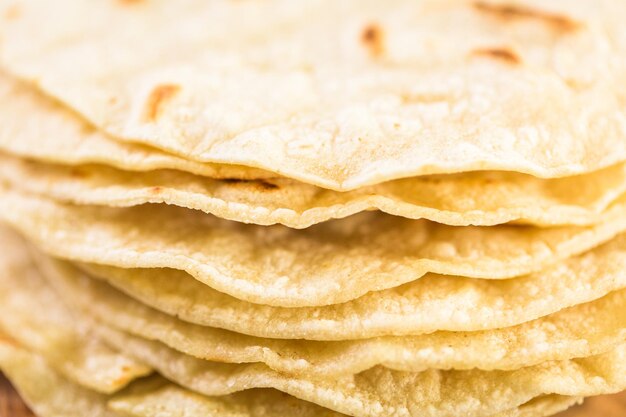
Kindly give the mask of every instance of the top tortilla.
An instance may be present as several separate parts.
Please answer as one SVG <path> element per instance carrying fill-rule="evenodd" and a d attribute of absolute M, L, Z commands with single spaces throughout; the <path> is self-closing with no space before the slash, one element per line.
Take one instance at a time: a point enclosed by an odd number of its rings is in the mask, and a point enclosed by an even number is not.
<path fill-rule="evenodd" d="M 260 168 L 327 188 L 345 190 L 402 177 L 473 170 L 511 170 L 548 178 L 586 173 L 626 159 L 625 120 L 623 109 L 626 40 L 621 30 L 626 11 L 625 3 L 606 1 L 520 1 L 513 3 L 477 1 L 416 2 L 405 0 L 388 2 L 319 0 L 303 3 L 284 0 L 234 2 L 156 1 L 0 0 L 2 16 L 0 59 L 11 73 L 30 81 L 74 109 L 97 126 L 121 140 L 147 144 L 196 161 L 233 164 Z"/>

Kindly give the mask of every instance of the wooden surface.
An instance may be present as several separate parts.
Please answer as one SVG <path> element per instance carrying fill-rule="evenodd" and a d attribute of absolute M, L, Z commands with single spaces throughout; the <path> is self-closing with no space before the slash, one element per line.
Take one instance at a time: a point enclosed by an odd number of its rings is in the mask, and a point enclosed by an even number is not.
<path fill-rule="evenodd" d="M 587 399 L 583 405 L 575 407 L 565 412 L 559 414 L 554 417 L 626 417 L 626 392 L 622 392 L 621 394 L 597 397 Z M 0 375 L 0 417 L 35 417 L 23 403 L 8 381 Z"/>
<path fill-rule="evenodd" d="M 6 379 L 0 374 L 0 417 L 32 417 L 34 416 L 22 401 Z"/>

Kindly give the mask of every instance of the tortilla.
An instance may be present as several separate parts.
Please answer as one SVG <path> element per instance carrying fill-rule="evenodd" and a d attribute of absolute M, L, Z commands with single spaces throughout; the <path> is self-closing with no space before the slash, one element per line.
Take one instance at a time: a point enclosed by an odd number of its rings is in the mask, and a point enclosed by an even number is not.
<path fill-rule="evenodd" d="M 626 181 L 623 164 L 587 175 L 550 180 L 543 180 L 517 173 L 494 172 L 418 177 L 389 182 L 347 193 L 337 193 L 283 178 L 270 179 L 271 174 L 235 166 L 205 164 L 189 161 L 143 146 L 119 142 L 95 129 L 67 109 L 32 89 L 0 72 L 0 150 L 29 160 L 34 159 L 48 164 L 21 163 L 5 156 L 0 165 L 2 177 L 35 191 L 44 192 L 70 201 L 115 205 L 130 205 L 145 202 L 164 202 L 202 210 L 227 219 L 260 224 L 280 223 L 293 227 L 303 227 L 335 217 L 344 217 L 368 208 L 376 208 L 389 213 L 411 218 L 421 217 L 453 225 L 490 225 L 515 220 L 543 225 L 566 224 L 588 224 L 597 222 L 609 203 L 623 192 Z M 223 178 L 228 181 L 211 180 L 207 177 Z M 577 188 L 578 193 L 571 193 L 572 186 Z M 202 176 L 186 175 L 185 171 Z M 259 181 L 236 181 L 240 179 Z"/>
<path fill-rule="evenodd" d="M 29 352 L 2 335 L 0 335 L 0 369 L 11 381 L 21 396 L 31 409 L 41 417 L 121 417 L 121 415 L 108 410 L 106 406 L 106 396 L 89 390 L 69 381 L 48 365 L 42 357 Z"/>
<path fill-rule="evenodd" d="M 0 334 L 0 371 L 6 373 L 27 402 L 38 414 L 48 417 L 112 417 L 118 415 L 106 410 L 106 403 L 110 397 L 91 391 L 92 389 L 109 394 L 122 388 L 133 379 L 147 374 L 152 369 L 103 344 L 93 332 L 88 332 L 84 319 L 74 311 L 68 309 L 43 278 L 31 259 L 34 255 L 16 235 L 2 227 L 0 235 L 4 251 L 0 261 L 0 320 L 3 330 Z M 130 389 L 122 392 L 124 397 L 133 391 L 136 402 L 150 396 L 149 405 L 171 407 L 176 404 L 167 395 L 154 391 L 169 387 L 194 399 L 186 404 L 198 403 L 199 407 L 214 410 L 212 414 L 187 414 L 193 417 L 219 416 L 254 417 L 260 415 L 268 417 L 303 416 L 340 416 L 335 413 L 272 390 L 256 390 L 219 398 L 200 397 L 178 388 L 160 378 L 133 382 Z M 145 410 L 141 416 L 154 417 Z M 5 330 L 12 337 L 5 336 Z"/>
<path fill-rule="evenodd" d="M 172 384 L 168 384 L 158 389 L 152 389 L 148 392 L 142 387 L 133 392 L 118 394 L 108 403 L 111 408 L 131 417 L 140 417 L 153 416 L 156 412 L 161 417 L 231 417 L 231 413 L 226 415 L 223 409 L 217 409 L 221 414 L 216 414 L 216 407 L 214 401 L 207 401 L 207 397 L 189 391 Z M 536 417 L 550 415 L 567 408 L 575 403 L 580 402 L 580 398 L 554 395 L 537 397 L 522 406 L 493 415 L 490 417 Z M 280 394 L 273 390 L 252 390 L 258 395 L 266 396 L 270 395 L 278 397 L 274 404 L 280 405 L 276 415 L 281 417 L 291 415 L 293 409 L 288 399 L 293 398 L 284 394 Z M 319 417 L 340 416 L 340 414 L 321 408 L 312 410 L 319 414 L 309 414 L 305 412 L 309 409 L 298 410 L 302 415 Z M 252 416 L 266 416 L 267 410 L 260 406 L 253 408 Z M 230 397 L 239 399 L 250 391 L 230 395 Z"/>
<path fill-rule="evenodd" d="M 623 28 L 626 5 L 616 1 L 402 0 L 223 1 L 160 1 L 0 0 L 0 87 L 0 219 L 28 238 L 34 249 L 1 229 L 0 284 L 0 366 L 39 413 L 52 416 L 223 417 L 351 416 L 356 417 L 530 417 L 555 412 L 584 397 L 626 389 L 626 110 L 626 39 Z M 154 369 L 162 375 L 134 381 Z"/>
<path fill-rule="evenodd" d="M 612 241 L 590 251 L 547 269 L 527 276 L 506 280 L 485 280 L 430 274 L 419 280 L 391 289 L 371 293 L 349 302 L 332 306 L 291 308 L 272 307 L 244 302 L 214 290 L 192 278 L 184 272 L 168 269 L 127 269 L 89 264 L 77 265 L 91 276 L 105 281 L 134 298 L 156 309 L 189 322 L 261 337 L 324 340 L 346 340 L 388 335 L 406 335 L 432 332 L 437 330 L 460 331 L 473 331 L 512 326 L 533 320 L 571 306 L 592 301 L 626 286 L 626 236 L 621 235 Z"/>
<path fill-rule="evenodd" d="M 569 308 L 540 319 L 510 328 L 478 332 L 439 332 L 418 336 L 391 337 L 350 341 L 324 342 L 267 339 L 252 337 L 214 328 L 190 324 L 154 310 L 114 290 L 106 284 L 97 282 L 64 265 L 42 259 L 44 273 L 68 304 L 97 320 L 92 325 L 95 331 L 102 324 L 148 339 L 157 340 L 174 349 L 199 358 L 226 363 L 263 363 L 276 371 L 290 375 L 294 374 L 327 379 L 339 374 L 354 374 L 380 364 L 390 368 L 406 371 L 421 371 L 429 369 L 516 369 L 550 360 L 561 360 L 594 355 L 604 352 L 626 341 L 626 290 L 617 291 L 593 302 Z"/>
<path fill-rule="evenodd" d="M 22 396 L 39 415 L 49 417 L 118 417 L 122 415 L 137 417 L 183 417 L 282 417 L 298 416 L 309 417 L 340 417 L 340 414 L 299 400 L 274 390 L 251 390 L 222 397 L 207 397 L 189 391 L 170 383 L 159 377 L 155 377 L 135 383 L 129 388 L 109 399 L 101 394 L 97 394 L 68 381 L 49 367 L 43 358 L 25 350 L 4 337 L 0 337 L 0 369 L 7 374 Z M 534 399 L 518 408 L 504 412 L 492 417 L 534 417 L 551 414 L 561 410 L 578 401 L 577 397 L 570 397 L 550 395 Z"/>
<path fill-rule="evenodd" d="M 129 143 L 122 143 L 107 136 L 54 100 L 38 92 L 27 85 L 0 71 L 0 149 L 5 152 L 27 158 L 32 158 L 44 161 L 72 165 L 99 163 L 130 171 L 144 172 L 156 169 L 175 169 L 215 178 L 247 179 L 264 178 L 275 176 L 267 172 L 240 166 L 194 162 L 160 151 L 152 147 Z"/>
<path fill-rule="evenodd" d="M 540 417 L 553 415 L 561 411 L 565 410 L 573 405 L 582 403 L 582 398 L 555 395 L 539 396 L 518 408 L 494 415 L 491 417 Z"/>
<path fill-rule="evenodd" d="M 0 191 L 0 218 L 17 228 L 38 246 L 53 255 L 73 260 L 129 268 L 173 268 L 183 270 L 216 290 L 250 302 L 292 307 L 324 305 L 348 301 L 370 292 L 394 287 L 417 279 L 429 272 L 493 279 L 507 278 L 540 270 L 569 257 L 590 249 L 612 238 L 626 227 L 626 203 L 619 201 L 608 211 L 603 222 L 591 227 L 563 227 L 546 229 L 513 226 L 479 227 L 453 227 L 373 213 L 364 213 L 332 222 L 326 222 L 301 232 L 278 226 L 250 226 L 222 220 L 190 210 L 162 205 L 149 205 L 130 208 L 110 208 L 64 204 L 7 189 Z"/>
<path fill-rule="evenodd" d="M 229 364 L 207 361 L 182 354 L 160 343 L 127 334 L 102 325 L 97 330 L 119 349 L 132 354 L 153 366 L 163 375 L 185 387 L 206 395 L 223 395 L 252 388 L 271 387 L 307 401 L 356 417 L 400 417 L 409 416 L 432 417 L 480 416 L 494 414 L 519 406 L 540 395 L 553 394 L 572 396 L 585 396 L 619 392 L 626 388 L 626 343 L 606 353 L 586 358 L 548 362 L 512 371 L 483 371 L 479 370 L 453 371 L 430 370 L 418 373 L 397 371 L 378 366 L 355 375 L 325 379 L 298 378 L 278 373 L 261 364 Z"/>
<path fill-rule="evenodd" d="M 111 409 L 119 412 L 128 417 L 283 417 L 340 417 L 344 415 L 295 398 L 281 392 L 271 389 L 255 389 L 237 393 L 226 396 L 210 397 L 198 394 L 161 379 L 155 379 L 146 383 L 132 385 L 129 389 L 114 396 L 108 403 Z M 552 403 L 559 402 L 563 404 L 564 400 L 553 400 Z"/>
<path fill-rule="evenodd" d="M 150 373 L 151 369 L 132 358 L 114 351 L 97 338 L 73 313 L 64 307 L 61 300 L 42 279 L 33 262 L 28 256 L 23 241 L 3 227 L 0 231 L 0 245 L 3 249 L 3 254 L 0 258 L 0 327 L 3 333 L 7 334 L 24 346 L 47 357 L 50 363 L 67 378 L 96 391 L 110 393 L 122 388 L 134 379 Z"/>
<path fill-rule="evenodd" d="M 283 178 L 247 180 L 217 180 L 172 170 L 160 170 L 141 173 L 124 171 L 100 165 L 71 166 L 34 162 L 0 154 L 0 179 L 29 192 L 69 203 L 124 207 L 152 203 L 165 203 L 203 211 L 228 220 L 265 225 L 280 223 L 295 228 L 302 228 L 334 218 L 342 218 L 366 210 L 377 209 L 390 214 L 415 219 L 423 218 L 450 225 L 493 225 L 513 221 L 538 225 L 587 225 L 600 222 L 611 203 L 626 191 L 626 165 L 621 164 L 587 175 L 547 180 L 538 179 L 527 175 L 501 172 L 485 172 L 417 177 L 393 181 L 344 193 L 328 190 Z"/>
<path fill-rule="evenodd" d="M 261 2 L 212 2 L 200 5 L 192 0 L 175 2 L 100 2 L 95 6 L 76 0 L 56 2 L 3 0 L 0 59 L 13 74 L 30 81 L 118 139 L 147 144 L 193 160 L 258 167 L 327 188 L 347 190 L 402 177 L 473 170 L 511 170 L 549 178 L 590 172 L 625 160 L 626 151 L 623 103 L 626 42 L 621 37 L 626 9 L 621 2 L 569 1 L 542 2 L 526 0 L 511 5 L 505 2 L 429 1 L 395 0 L 391 2 L 321 0 L 297 6 L 288 0 Z M 110 30 L 113 26 L 129 28 L 123 31 Z"/>
<path fill-rule="evenodd" d="M 111 397 L 95 393 L 67 380 L 48 365 L 44 358 L 28 351 L 14 344 L 7 339 L 0 337 L 0 369 L 6 373 L 31 408 L 40 415 L 46 417 L 110 417 L 133 416 L 139 417 L 172 416 L 199 417 L 310 417 L 340 417 L 341 415 L 310 403 L 304 402 L 274 390 L 256 390 L 220 397 L 208 397 L 199 395 L 172 384 L 160 377 L 153 377 L 135 382 L 125 390 Z M 559 398 L 558 402 L 565 402 Z"/>

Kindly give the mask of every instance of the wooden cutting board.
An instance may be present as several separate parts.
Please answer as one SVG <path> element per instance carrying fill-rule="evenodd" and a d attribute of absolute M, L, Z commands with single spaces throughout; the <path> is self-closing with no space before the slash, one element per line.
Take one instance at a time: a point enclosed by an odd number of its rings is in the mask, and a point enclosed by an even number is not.
<path fill-rule="evenodd" d="M 563 413 L 559 414 L 554 417 L 626 417 L 626 392 L 622 392 L 621 394 L 591 398 L 585 401 L 583 405 L 575 407 Z M 0 375 L 0 417 L 34 417 L 5 378 Z"/>

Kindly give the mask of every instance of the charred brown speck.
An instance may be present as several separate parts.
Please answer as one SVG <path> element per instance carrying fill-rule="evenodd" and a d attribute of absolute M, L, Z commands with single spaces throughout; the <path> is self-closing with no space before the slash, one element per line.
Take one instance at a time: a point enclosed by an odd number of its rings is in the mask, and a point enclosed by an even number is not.
<path fill-rule="evenodd" d="M 275 190 L 280 188 L 279 186 L 266 180 L 259 179 L 255 180 L 248 180 L 232 178 L 229 178 L 221 180 L 230 184 L 242 184 L 255 186 L 264 190 Z"/>
<path fill-rule="evenodd" d="M 162 106 L 164 102 L 171 98 L 180 90 L 179 86 L 171 84 L 163 84 L 154 88 L 148 97 L 146 102 L 145 119 L 148 121 L 155 121 L 158 117 Z"/>
<path fill-rule="evenodd" d="M 381 27 L 377 24 L 371 23 L 366 26 L 363 30 L 361 36 L 361 40 L 363 44 L 368 50 L 371 56 L 378 57 L 384 54 L 385 47 L 384 42 L 384 33 Z"/>
<path fill-rule="evenodd" d="M 472 4 L 476 10 L 505 20 L 528 19 L 532 19 L 541 21 L 555 29 L 562 31 L 571 31 L 579 29 L 582 24 L 574 20 L 569 17 L 531 8 L 525 6 L 509 4 L 496 4 L 485 1 L 477 1 Z"/>
<path fill-rule="evenodd" d="M 473 50 L 472 53 L 473 56 L 479 56 L 491 58 L 505 62 L 514 65 L 521 64 L 522 61 L 518 54 L 508 48 L 498 47 L 496 48 L 481 48 Z"/>

